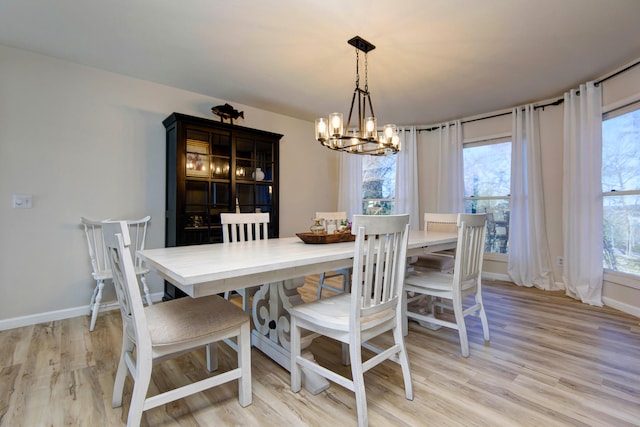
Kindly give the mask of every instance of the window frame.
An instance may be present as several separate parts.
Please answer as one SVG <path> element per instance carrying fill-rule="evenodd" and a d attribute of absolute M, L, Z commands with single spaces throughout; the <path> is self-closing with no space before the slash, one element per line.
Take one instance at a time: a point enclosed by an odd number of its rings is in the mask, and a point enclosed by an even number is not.
<path fill-rule="evenodd" d="M 463 159 L 464 157 L 464 149 L 503 143 L 507 142 L 511 144 L 511 149 L 513 149 L 513 140 L 511 131 L 509 132 L 500 134 L 463 140 Z M 471 201 L 477 201 L 506 200 L 509 206 L 509 212 L 511 205 L 511 195 L 510 192 L 506 195 L 488 196 L 464 196 L 465 212 L 467 203 Z M 505 261 L 508 256 L 508 245 L 507 247 L 507 252 L 503 253 L 499 252 L 484 252 L 484 257 L 486 260 Z M 510 163 L 509 174 L 510 184 L 512 179 L 511 172 L 511 165 Z M 464 160 L 463 162 L 463 182 L 464 180 Z"/>
<path fill-rule="evenodd" d="M 606 121 L 634 111 L 640 111 L 640 94 L 639 94 L 603 108 L 602 121 L 602 125 Z M 605 259 L 603 255 L 603 280 L 608 281 L 636 289 L 640 289 L 640 273 L 636 274 L 611 269 L 604 266 Z M 633 190 L 620 190 L 602 191 L 603 222 L 602 226 L 604 230 L 604 209 L 606 197 L 634 196 L 640 196 L 640 188 Z M 603 149 L 601 161 L 604 165 L 604 135 L 603 136 Z M 604 128 L 601 132 L 604 134 Z"/>
<path fill-rule="evenodd" d="M 388 214 L 393 214 L 396 208 L 396 198 L 397 198 L 395 185 L 396 185 L 398 161 L 398 155 L 380 156 L 373 156 L 365 155 L 362 159 L 361 186 L 360 190 L 362 196 L 360 209 L 363 214 L 368 214 L 368 207 L 365 207 L 368 203 L 374 202 L 385 203 L 390 203 L 392 208 Z M 365 160 L 387 158 L 390 157 L 394 158 L 393 174 L 394 180 L 393 197 L 365 198 L 365 188 L 366 182 L 370 182 L 372 180 L 365 180 L 365 176 L 369 170 L 365 166 Z M 375 214 L 374 215 L 385 215 L 388 213 L 381 213 Z"/>

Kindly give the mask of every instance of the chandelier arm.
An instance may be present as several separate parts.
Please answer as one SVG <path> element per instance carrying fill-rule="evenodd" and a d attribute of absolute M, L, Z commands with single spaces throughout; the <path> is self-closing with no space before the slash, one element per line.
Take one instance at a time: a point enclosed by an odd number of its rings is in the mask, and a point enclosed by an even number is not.
<path fill-rule="evenodd" d="M 353 93 L 352 97 L 351 104 L 348 117 L 345 128 L 345 134 L 347 133 L 350 125 L 351 117 L 352 119 L 353 108 L 355 100 L 356 94 L 357 93 L 359 89 L 357 88 L 356 88 Z"/>
<path fill-rule="evenodd" d="M 367 98 L 369 106 L 370 112 L 371 112 L 371 116 L 375 117 L 375 114 L 373 108 L 370 94 L 367 91 Z"/>
<path fill-rule="evenodd" d="M 364 121 L 365 121 L 364 117 L 366 112 L 366 108 L 365 99 L 367 97 L 367 93 L 363 91 L 359 91 L 358 98 L 358 107 L 359 125 L 358 130 L 359 128 L 359 136 L 363 138 L 365 134 Z"/>

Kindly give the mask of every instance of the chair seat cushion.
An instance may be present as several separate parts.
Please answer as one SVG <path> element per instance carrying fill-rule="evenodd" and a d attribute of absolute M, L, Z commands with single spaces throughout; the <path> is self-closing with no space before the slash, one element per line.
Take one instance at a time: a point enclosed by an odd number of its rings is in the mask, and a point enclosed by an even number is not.
<path fill-rule="evenodd" d="M 174 345 L 200 338 L 231 328 L 237 327 L 249 320 L 248 316 L 241 308 L 217 295 L 207 296 L 208 297 L 194 298 L 185 297 L 145 307 L 145 312 L 153 346 Z"/>
<path fill-rule="evenodd" d="M 447 291 L 452 291 L 453 287 L 453 275 L 451 274 L 434 271 L 422 271 L 416 270 L 408 275 L 405 279 L 405 290 L 410 291 L 415 288 L 424 289 L 429 289 L 446 292 Z"/>
<path fill-rule="evenodd" d="M 351 293 L 345 293 L 296 306 L 289 310 L 291 315 L 315 324 L 322 327 L 338 331 L 348 331 L 351 299 Z M 362 331 L 380 324 L 394 317 L 394 311 L 391 308 L 371 316 L 363 317 L 361 320 Z"/>
<path fill-rule="evenodd" d="M 452 270 L 454 267 L 455 261 L 454 257 L 448 254 L 425 254 L 417 257 L 417 260 L 410 265 L 424 268 L 428 268 L 438 270 Z"/>
<path fill-rule="evenodd" d="M 424 271 L 416 270 L 405 277 L 405 290 L 419 292 L 426 289 L 437 292 L 446 293 L 452 292 L 453 288 L 453 274 L 434 271 Z M 461 289 L 463 293 L 470 289 L 475 289 L 476 285 L 476 281 L 474 278 L 462 282 Z"/>

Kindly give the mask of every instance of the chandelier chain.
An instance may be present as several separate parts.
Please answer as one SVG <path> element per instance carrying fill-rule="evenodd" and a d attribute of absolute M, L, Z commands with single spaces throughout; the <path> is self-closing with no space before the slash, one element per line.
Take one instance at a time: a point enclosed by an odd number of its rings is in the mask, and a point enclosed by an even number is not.
<path fill-rule="evenodd" d="M 368 92 L 368 53 L 365 53 L 364 57 L 365 59 L 365 92 L 369 93 Z"/>
<path fill-rule="evenodd" d="M 360 75 L 359 74 L 359 51 L 360 50 L 356 49 L 356 88 L 359 88 Z M 366 72 L 365 75 L 366 77 Z"/>

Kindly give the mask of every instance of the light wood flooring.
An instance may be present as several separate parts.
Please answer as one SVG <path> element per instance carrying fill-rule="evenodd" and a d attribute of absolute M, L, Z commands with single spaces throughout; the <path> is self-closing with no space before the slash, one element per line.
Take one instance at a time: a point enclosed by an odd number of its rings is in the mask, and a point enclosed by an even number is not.
<path fill-rule="evenodd" d="M 501 282 L 485 282 L 484 294 L 491 330 L 491 343 L 484 344 L 480 323 L 476 318 L 468 320 L 470 356 L 467 360 L 460 355 L 457 332 L 449 329 L 429 330 L 411 322 L 408 343 L 415 395 L 413 402 L 405 400 L 399 365 L 388 361 L 365 374 L 370 426 L 640 426 L 640 319 L 611 309 L 587 306 L 567 297 L 561 292 L 545 292 Z M 88 332 L 89 317 L 81 317 L 0 332 L 0 425 L 9 427 L 29 426 L 117 426 L 125 424 L 132 385 L 130 378 L 126 382 L 123 408 L 111 409 L 111 392 L 121 344 L 121 322 L 118 310 L 99 314 L 95 332 Z M 253 405 L 241 408 L 237 400 L 237 383 L 227 384 L 144 413 L 141 425 L 160 426 L 356 426 L 355 400 L 353 393 L 334 384 L 326 391 L 314 396 L 304 390 L 297 394 L 290 393 L 289 373 L 254 348 L 252 352 Z M 155 366 L 151 392 L 206 375 L 203 350 Z M 316 358 L 322 363 L 349 372 L 340 363 L 340 345 L 321 337 L 311 345 Z M 221 344 L 220 359 L 221 370 L 235 365 L 234 356 Z M 316 278 L 311 277 L 301 291 L 305 299 L 315 299 Z"/>

